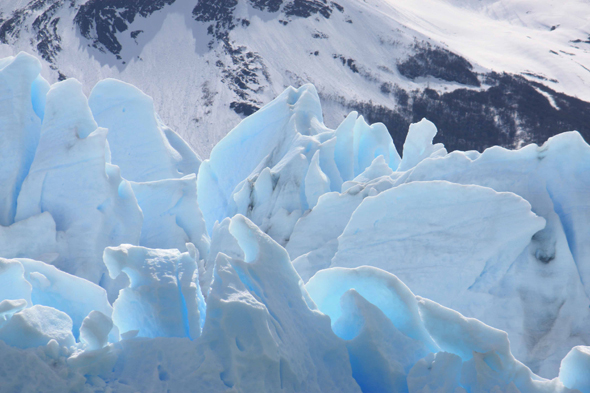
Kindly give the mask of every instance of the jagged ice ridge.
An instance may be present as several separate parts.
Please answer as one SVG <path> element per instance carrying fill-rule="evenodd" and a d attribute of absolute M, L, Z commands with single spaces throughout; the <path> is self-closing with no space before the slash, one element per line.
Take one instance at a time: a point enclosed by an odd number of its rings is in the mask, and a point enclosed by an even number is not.
<path fill-rule="evenodd" d="M 312 85 L 289 89 L 231 131 L 204 162 L 155 114 L 152 99 L 133 86 L 112 79 L 98 82 L 87 99 L 79 82 L 69 79 L 50 86 L 39 74 L 41 66 L 36 58 L 23 53 L 0 61 L 0 373 L 0 392 L 133 392 L 137 391 L 204 392 L 590 392 L 590 310 L 590 147 L 576 131 L 554 136 L 542 146 L 530 145 L 515 151 L 494 147 L 482 152 L 447 152 L 443 145 L 431 143 L 438 129 L 427 120 L 411 125 L 400 157 L 385 126 L 367 123 L 353 111 L 335 131 L 325 126 L 317 92 Z"/>

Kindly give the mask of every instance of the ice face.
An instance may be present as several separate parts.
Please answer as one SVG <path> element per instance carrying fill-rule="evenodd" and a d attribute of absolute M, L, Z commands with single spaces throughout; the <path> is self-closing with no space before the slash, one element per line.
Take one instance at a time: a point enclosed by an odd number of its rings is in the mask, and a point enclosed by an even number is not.
<path fill-rule="evenodd" d="M 72 319 L 73 325 L 72 332 L 77 339 L 84 319 L 94 310 L 110 317 L 112 313 L 112 308 L 108 300 L 106 291 L 99 286 L 89 281 L 62 271 L 53 266 L 40 261 L 25 259 L 17 259 L 24 269 L 24 277 L 32 287 L 31 298 L 32 304 L 52 307 L 65 313 Z M 113 332 L 115 340 L 117 335 Z"/>
<path fill-rule="evenodd" d="M 58 254 L 61 245 L 57 235 L 56 226 L 55 222 L 49 212 L 44 212 L 40 214 L 35 215 L 6 227 L 0 225 L 0 255 L 6 258 L 17 258 L 22 257 L 33 258 L 39 260 L 55 259 Z"/>
<path fill-rule="evenodd" d="M 382 191 L 421 181 L 443 180 L 465 185 L 478 185 L 491 188 L 498 192 L 511 192 L 526 200 L 535 214 L 545 219 L 545 227 L 526 241 L 526 233 L 521 238 L 521 253 L 499 256 L 510 268 L 493 279 L 494 272 L 488 270 L 468 291 L 469 295 L 464 296 L 466 303 L 461 305 L 461 298 L 451 302 L 431 294 L 426 295 L 466 314 L 510 333 L 513 351 L 537 372 L 548 377 L 556 376 L 559 363 L 573 345 L 586 343 L 585 338 L 578 341 L 573 337 L 586 336 L 584 325 L 589 321 L 588 306 L 589 302 L 584 290 L 582 274 L 585 268 L 578 269 L 578 264 L 569 246 L 570 242 L 577 247 L 584 247 L 570 234 L 585 232 L 581 220 L 575 232 L 566 230 L 571 220 L 585 213 L 585 201 L 573 202 L 573 195 L 584 195 L 588 149 L 577 133 L 566 133 L 549 140 L 543 147 L 531 145 L 517 151 L 495 148 L 489 149 L 482 154 L 455 152 L 420 160 L 415 166 L 404 172 L 386 173 L 376 162 L 357 178 L 344 183 L 340 194 L 327 194 L 320 198 L 317 206 L 298 221 L 286 247 L 303 279 L 307 280 L 317 271 L 328 267 L 334 262 L 339 243 L 345 239 L 343 233 L 354 213 L 363 218 L 369 212 L 356 209 L 369 196 L 379 199 Z M 351 266 L 359 266 L 367 263 L 390 270 L 395 263 L 395 255 L 384 245 L 383 253 L 392 257 L 371 259 L 370 254 L 359 252 L 357 262 L 351 261 Z M 410 286 L 419 270 L 412 268 L 411 278 L 397 272 Z M 455 275 L 445 275 L 445 281 L 435 280 L 439 284 L 455 279 Z M 362 235 L 362 231 L 354 233 L 358 227 L 351 231 L 352 239 Z M 442 218 L 444 209 L 437 209 L 435 216 Z M 462 205 L 456 215 L 466 215 Z M 486 248 L 477 246 L 474 256 Z M 393 223 L 388 230 L 395 231 L 398 226 Z M 503 245 L 498 251 L 511 253 Z M 576 157 L 572 160 L 563 160 L 562 156 Z M 384 237 L 385 244 L 396 240 Z M 431 133 L 424 146 L 429 146 Z M 563 213 L 577 208 L 576 213 Z M 480 226 L 492 223 L 480 221 Z M 432 265 L 425 265 L 425 269 L 433 269 Z M 415 213 L 421 214 L 421 206 Z M 542 314 L 534 310 L 544 309 Z M 431 124 L 428 129 L 435 131 Z M 507 241 L 517 240 L 506 237 Z M 586 267 L 582 257 L 581 264 Z"/>
<path fill-rule="evenodd" d="M 432 301 L 416 296 L 394 275 L 373 267 L 360 267 L 355 269 L 333 268 L 320 271 L 306 284 L 306 288 L 321 312 L 331 316 L 334 328 L 347 342 L 355 377 L 361 386 L 367 386 L 367 391 L 377 391 L 385 385 L 400 391 L 441 391 L 495 391 L 554 392 L 568 391 L 557 379 L 550 381 L 539 379 L 523 364 L 514 358 L 511 353 L 507 334 Z M 378 362 L 381 371 L 372 376 L 373 368 L 367 367 L 367 363 L 395 349 L 397 353 L 386 356 L 388 362 Z M 376 347 L 371 339 L 386 334 Z M 377 381 L 381 382 L 380 388 L 372 385 Z M 426 354 L 422 360 L 417 359 Z"/>
<path fill-rule="evenodd" d="M 330 317 L 333 323 L 342 317 L 341 297 L 351 289 L 368 301 L 377 306 L 400 332 L 411 338 L 417 339 L 426 344 L 431 351 L 436 351 L 439 347 L 432 339 L 423 325 L 417 301 L 408 287 L 395 276 L 377 268 L 366 266 L 354 269 L 342 268 L 332 268 L 320 271 L 306 284 L 306 289 L 319 309 Z"/>
<path fill-rule="evenodd" d="M 342 183 L 352 179 L 365 171 L 376 157 L 382 157 L 390 168 L 394 170 L 398 167 L 400 159 L 386 128 L 381 124 L 368 125 L 362 117 L 353 112 L 336 130 L 330 130 L 324 125 L 318 94 L 313 86 L 305 85 L 298 89 L 289 88 L 273 101 L 234 128 L 212 151 L 210 159 L 205 161 L 199 173 L 198 183 L 199 203 L 210 233 L 215 222 L 239 213 L 246 216 L 283 246 L 288 242 L 297 221 L 306 213 L 314 208 L 324 194 L 331 191 L 341 191 Z M 245 156 L 241 151 L 249 151 Z"/>
<path fill-rule="evenodd" d="M 387 175 L 394 174 L 383 157 L 379 155 L 366 170 L 354 179 L 346 182 L 342 186 L 342 193 L 333 192 L 325 194 L 319 199 L 318 204 L 314 209 L 297 221 L 286 247 L 298 272 L 304 281 L 308 280 L 319 270 L 329 267 L 332 259 L 338 250 L 338 238 L 343 232 L 353 213 L 364 199 L 369 196 L 374 196 L 383 191 L 392 187 L 395 182 Z"/>
<path fill-rule="evenodd" d="M 339 126 L 335 132 L 336 138 L 336 142 L 334 158 L 340 172 L 343 181 L 350 180 L 362 173 L 372 162 L 377 156 L 383 156 L 391 169 L 396 170 L 400 162 L 400 158 L 386 129 L 383 125 L 379 123 L 372 125 L 368 125 L 362 116 L 358 116 L 357 112 L 352 112 Z"/>
<path fill-rule="evenodd" d="M 12 300 L 23 299 L 30 307 L 32 304 L 31 296 L 32 290 L 32 286 L 25 278 L 25 271 L 22 264 L 15 260 L 0 258 L 0 301 L 7 300 Z"/>
<path fill-rule="evenodd" d="M 590 391 L 590 375 L 588 371 L 590 368 L 590 347 L 584 346 L 575 346 L 563 360 L 560 368 L 559 377 L 563 384 L 569 388 L 578 390 L 581 392 L 585 393 Z"/>
<path fill-rule="evenodd" d="M 435 181 L 407 183 L 383 192 L 376 196 L 367 198 L 356 208 L 342 235 L 338 239 L 338 250 L 333 259 L 331 266 L 356 267 L 361 259 L 365 264 L 381 268 L 397 275 L 417 294 L 457 307 L 468 289 L 489 285 L 503 277 L 511 264 L 525 248 L 533 235 L 544 227 L 545 221 L 532 213 L 528 202 L 511 193 L 498 193 L 488 188 Z M 438 279 L 443 271 L 445 280 Z"/>
<path fill-rule="evenodd" d="M 408 391 L 407 375 L 414 364 L 429 353 L 425 344 L 400 332 L 378 307 L 370 303 L 354 289 L 350 289 L 341 298 L 342 317 L 335 321 L 333 328 L 336 334 L 347 341 L 353 376 L 361 388 L 363 392 L 398 391 Z"/>
<path fill-rule="evenodd" d="M 17 199 L 20 189 L 34 158 L 41 130 L 41 120 L 35 112 L 34 101 L 37 101 L 40 94 L 32 97 L 31 93 L 35 91 L 36 81 L 41 70 L 41 64 L 36 58 L 21 52 L 16 57 L 3 59 L 0 65 L 0 98 L 3 103 L 3 109 L 0 113 L 0 133 L 2 140 L 0 147 L 0 156 L 3 162 L 0 171 L 0 181 L 2 185 L 0 193 L 0 225 L 8 226 L 14 223 L 16 211 Z"/>
<path fill-rule="evenodd" d="M 48 307 L 66 313 L 72 324 L 71 331 L 74 337 L 78 337 L 80 327 L 84 318 L 95 309 L 109 316 L 112 314 L 112 308 L 107 299 L 106 290 L 88 281 L 61 271 L 53 266 L 40 261 L 36 261 L 28 259 L 0 259 L 0 301 L 10 301 L 23 300 L 28 307 L 36 305 Z M 113 341 L 119 338 L 116 332 L 111 332 Z"/>
<path fill-rule="evenodd" d="M 422 359 L 416 362 L 408 374 L 407 381 L 409 392 L 422 393 L 430 392 L 443 393 L 447 392 L 460 393 L 466 393 L 465 389 L 460 386 L 460 381 L 462 361 L 459 356 L 442 351 L 435 354 L 431 353 Z"/>
<path fill-rule="evenodd" d="M 154 112 L 153 100 L 135 87 L 120 81 L 112 79 L 106 79 L 96 84 L 89 97 L 88 102 L 94 118 L 99 126 L 109 130 L 108 137 L 112 163 L 120 167 L 122 176 L 129 181 L 142 182 L 176 178 L 198 172 L 200 161 L 196 155 L 186 144 L 165 126 Z"/>
<path fill-rule="evenodd" d="M 430 157 L 442 157 L 448 153 L 441 143 L 433 145 L 433 139 L 437 133 L 436 126 L 431 122 L 423 118 L 420 122 L 411 124 L 403 147 L 403 158 L 398 168 L 399 171 L 406 171 L 414 167 L 423 160 Z"/>
<path fill-rule="evenodd" d="M 352 112 L 335 131 L 324 126 L 318 93 L 312 85 L 289 89 L 236 127 L 203 164 L 182 139 L 160 121 L 148 96 L 124 82 L 109 80 L 97 84 L 87 102 L 80 84 L 71 79 L 50 86 L 39 74 L 38 62 L 27 54 L 0 60 L 0 94 L 13 110 L 0 110 L 0 133 L 6 133 L 0 148 L 0 377 L 0 391 L 94 391 L 385 392 L 552 392 L 589 391 L 587 378 L 590 313 L 588 295 L 589 178 L 590 148 L 577 133 L 560 134 L 541 147 L 533 145 L 514 151 L 495 147 L 482 152 L 450 152 L 433 142 L 437 127 L 425 120 L 411 126 L 400 159 L 386 128 Z"/>
<path fill-rule="evenodd" d="M 580 221 L 587 213 L 587 201 L 577 200 L 587 189 L 588 175 L 586 169 L 590 160 L 589 147 L 577 132 L 569 132 L 551 138 L 542 146 L 530 145 L 514 152 L 497 147 L 491 148 L 474 159 L 461 152 L 454 152 L 442 158 L 421 161 L 417 166 L 400 177 L 399 181 L 408 182 L 431 180 L 444 180 L 464 184 L 475 184 L 492 188 L 499 192 L 507 191 L 519 195 L 531 204 L 532 211 L 546 220 L 546 227 L 534 235 L 527 249 L 516 259 L 499 286 L 489 291 L 498 300 L 488 304 L 486 312 L 469 314 L 510 333 L 513 352 L 536 372 L 548 377 L 556 376 L 560 361 L 575 344 L 577 336 L 588 337 L 584 327 L 589 319 L 587 290 L 585 286 L 586 253 L 579 253 L 588 243 L 577 241 L 585 236 L 588 226 Z M 578 344 L 586 342 L 584 337 Z M 535 310 L 544 310 L 541 314 Z"/>
<path fill-rule="evenodd" d="M 12 315 L 10 319 L 0 327 L 0 339 L 9 345 L 23 349 L 47 345 L 50 340 L 55 340 L 59 344 L 66 347 L 73 346 L 75 342 L 72 332 L 72 320 L 68 315 L 60 311 L 50 307 L 36 305 L 30 308 L 26 308 Z"/>
<path fill-rule="evenodd" d="M 210 159 L 203 162 L 198 181 L 199 202 L 209 230 L 211 230 L 215 221 L 221 221 L 226 215 L 231 195 L 238 184 L 251 175 L 258 165 L 265 159 L 264 166 L 271 167 L 278 163 L 288 150 L 292 141 L 300 133 L 309 135 L 317 133 L 313 127 L 318 118 L 322 119 L 321 109 L 318 105 L 317 93 L 313 87 L 305 86 L 298 90 L 289 88 L 272 102 L 260 110 L 252 117 L 245 119 L 220 142 L 211 153 Z M 301 127 L 299 132 L 297 126 Z"/>
<path fill-rule="evenodd" d="M 200 282 L 204 296 L 207 297 L 211 285 L 214 273 L 216 260 L 219 254 L 222 253 L 231 258 L 240 259 L 244 259 L 244 253 L 237 241 L 231 234 L 229 231 L 229 225 L 232 219 L 226 218 L 220 223 L 216 223 L 213 229 L 210 251 L 205 261 L 203 268 L 203 276 L 200 275 Z"/>
<path fill-rule="evenodd" d="M 25 299 L 7 300 L 0 301 L 0 326 L 4 325 L 4 323 L 8 320 L 16 313 L 24 309 L 27 305 L 27 301 Z"/>
<path fill-rule="evenodd" d="M 113 328 L 113 324 L 112 320 L 109 316 L 104 314 L 99 311 L 93 310 L 88 315 L 83 321 L 80 328 L 80 341 L 86 344 L 88 349 L 93 350 L 98 350 L 104 347 L 108 342 L 108 338 L 109 334 Z"/>
<path fill-rule="evenodd" d="M 320 151 L 318 150 L 313 156 L 307 173 L 305 179 L 305 191 L 308 208 L 313 209 L 316 205 L 320 196 L 330 191 L 330 182 L 327 176 L 322 171 L 319 164 Z"/>
<path fill-rule="evenodd" d="M 245 391 L 276 391 L 280 390 L 314 392 L 336 391 L 343 392 L 360 392 L 359 388 L 352 376 L 346 348 L 343 342 L 331 331 L 328 317 L 309 308 L 310 300 L 284 249 L 245 217 L 238 215 L 229 222 L 229 232 L 237 241 L 244 255 L 243 259 L 230 258 L 223 254 L 218 254 L 213 282 L 207 301 L 207 317 L 201 339 L 210 363 L 205 370 L 200 369 L 198 374 L 202 379 L 213 369 L 221 373 L 221 378 L 227 387 L 239 387 Z M 216 352 L 212 352 L 205 343 L 215 343 Z"/>
<path fill-rule="evenodd" d="M 138 244 L 142 219 L 141 213 L 129 183 L 121 178 L 117 167 L 110 165 L 105 158 L 107 146 L 106 138 L 107 130 L 98 128 L 89 108 L 80 83 L 74 80 L 66 80 L 52 86 L 48 93 L 39 145 L 29 172 L 19 194 L 16 220 L 20 221 L 44 212 L 49 212 L 55 221 L 56 229 L 65 245 L 54 265 L 63 270 L 98 284 L 106 275 L 106 270 L 101 261 L 102 250 L 107 246 L 125 243 Z M 108 283 L 102 283 L 109 288 Z"/>
<path fill-rule="evenodd" d="M 201 258 L 208 255 L 210 242 L 203 218 L 197 202 L 196 175 L 191 174 L 178 179 L 168 179 L 141 183 L 131 182 L 132 189 L 143 214 L 143 223 L 139 245 L 150 248 L 178 249 L 186 252 L 186 243 L 193 243 L 199 251 Z"/>
<path fill-rule="evenodd" d="M 152 249 L 128 245 L 123 245 L 118 247 L 105 249 L 104 261 L 113 280 L 123 273 L 129 277 L 129 286 L 121 290 L 117 299 L 113 304 L 113 321 L 122 333 L 137 330 L 138 337 L 182 337 L 197 338 L 201 331 L 199 316 L 200 289 L 198 282 L 196 255 L 191 256 L 188 252 L 182 253 L 174 249 L 168 250 Z"/>

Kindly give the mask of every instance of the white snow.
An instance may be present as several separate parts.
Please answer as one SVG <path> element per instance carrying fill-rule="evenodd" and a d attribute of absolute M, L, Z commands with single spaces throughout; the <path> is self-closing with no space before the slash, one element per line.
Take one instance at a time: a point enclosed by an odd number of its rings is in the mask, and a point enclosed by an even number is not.
<path fill-rule="evenodd" d="M 398 103 L 393 94 L 384 94 L 381 90 L 382 83 L 390 83 L 408 91 L 428 87 L 439 92 L 452 91 L 466 86 L 429 77 L 411 82 L 397 71 L 395 64 L 413 52 L 415 43 L 430 43 L 462 56 L 472 63 L 476 72 L 509 72 L 546 85 L 552 89 L 586 101 L 590 99 L 589 78 L 590 52 L 587 45 L 589 5 L 585 0 L 558 1 L 554 0 L 415 0 L 409 1 L 387 0 L 338 0 L 345 12 L 333 11 L 330 19 L 291 17 L 284 26 L 281 13 L 264 13 L 245 0 L 237 2 L 235 17 L 249 22 L 247 28 L 239 25 L 227 34 L 233 49 L 243 47 L 261 60 L 252 65 L 259 83 L 247 83 L 248 88 L 242 90 L 249 101 L 259 106 L 270 101 L 287 87 L 313 82 L 330 107 L 325 119 L 330 126 L 336 126 L 348 112 L 347 103 L 367 102 L 394 109 Z M 202 158 L 208 157 L 212 149 L 241 118 L 229 105 L 243 100 L 231 87 L 223 72 L 229 71 L 239 75 L 223 42 L 215 42 L 211 50 L 207 47 L 213 37 L 207 33 L 208 23 L 196 22 L 192 16 L 195 1 L 178 0 L 147 17 L 137 15 L 126 30 L 113 32 L 123 46 L 118 60 L 114 54 L 102 52 L 80 35 L 80 30 L 73 20 L 82 1 L 71 7 L 66 2 L 57 7 L 57 33 L 62 39 L 52 67 L 43 59 L 43 76 L 52 83 L 57 81 L 59 72 L 84 82 L 86 95 L 100 81 L 106 78 L 116 78 L 139 87 L 154 99 L 154 107 L 166 124 L 179 133 Z M 22 50 L 39 55 L 37 32 L 32 27 L 39 11 L 25 16 L 20 34 L 6 35 L 10 45 L 0 45 L 0 56 L 12 55 Z M 27 2 L 5 0 L 0 7 L 6 20 Z M 340 58 L 353 59 L 360 72 L 353 72 Z M 135 39 L 130 36 L 131 31 L 144 31 Z"/>

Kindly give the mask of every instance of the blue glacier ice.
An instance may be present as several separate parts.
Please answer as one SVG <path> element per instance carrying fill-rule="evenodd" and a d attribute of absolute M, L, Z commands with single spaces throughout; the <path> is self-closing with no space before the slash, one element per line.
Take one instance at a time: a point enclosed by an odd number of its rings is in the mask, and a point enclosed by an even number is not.
<path fill-rule="evenodd" d="M 0 194 L 0 225 L 8 226 L 15 222 L 17 199 L 23 182 L 28 173 L 35 155 L 41 132 L 41 120 L 35 111 L 46 92 L 41 89 L 38 81 L 41 65 L 37 59 L 25 53 L 20 53 L 16 56 L 0 60 L 0 94 L 3 104 L 3 109 L 0 113 L 0 125 L 2 141 L 0 148 L 0 157 L 11 165 L 2 165 L 0 172 L 0 180 L 2 187 Z M 32 95 L 34 91 L 40 94 L 34 97 Z"/>
<path fill-rule="evenodd" d="M 197 188 L 196 175 L 190 174 L 184 177 L 144 182 L 130 182 L 132 188 L 138 204 L 143 214 L 143 220 L 139 245 L 150 248 L 179 249 L 186 252 L 186 243 L 193 243 L 197 248 L 201 256 L 205 257 L 209 254 L 210 241 L 202 214 L 197 201 Z"/>
<path fill-rule="evenodd" d="M 354 269 L 340 268 L 325 269 L 317 273 L 306 285 L 307 290 L 320 309 L 332 318 L 336 333 L 340 332 L 341 337 L 349 342 L 348 348 L 352 358 L 365 356 L 378 350 L 381 354 L 388 349 L 394 353 L 379 363 L 389 364 L 389 368 L 379 373 L 381 378 L 389 376 L 388 386 L 396 379 L 402 379 L 395 388 L 389 388 L 385 391 L 422 391 L 412 384 L 415 380 L 400 377 L 410 374 L 414 367 L 424 367 L 418 361 L 420 356 L 426 357 L 425 362 L 432 362 L 432 357 L 424 356 L 429 352 L 436 355 L 448 353 L 457 356 L 451 357 L 446 356 L 445 363 L 462 362 L 461 367 L 446 366 L 447 371 L 454 370 L 455 378 L 466 391 L 504 391 L 513 385 L 519 391 L 534 392 L 567 391 L 557 379 L 551 381 L 541 380 L 511 354 L 508 336 L 505 332 L 492 328 L 473 318 L 466 318 L 459 313 L 430 300 L 415 296 L 406 285 L 395 276 L 379 269 L 367 266 Z M 370 385 L 376 378 L 370 376 L 364 361 L 358 363 L 356 372 L 363 375 L 362 381 Z M 365 336 L 375 335 L 376 326 L 391 331 L 376 344 Z M 413 355 L 413 364 L 405 366 L 397 358 L 401 348 L 406 358 Z M 380 387 L 371 387 L 365 391 L 379 391 Z M 398 367 L 392 367 L 394 359 L 398 361 Z M 381 317 L 368 316 L 370 312 Z M 356 340 L 370 343 L 357 344 Z M 350 305 L 352 295 L 354 307 Z M 416 384 L 421 387 L 422 382 Z"/>
<path fill-rule="evenodd" d="M 196 258 L 197 253 L 181 253 L 176 249 L 163 250 L 127 245 L 105 248 L 104 262 L 113 280 L 123 273 L 129 278 L 129 285 L 121 290 L 117 299 L 113 304 L 113 320 L 122 334 L 133 331 L 140 337 L 187 337 L 196 338 L 201 334 L 200 309 L 205 310 L 199 286 Z"/>
<path fill-rule="evenodd" d="M 379 156 L 383 156 L 393 169 L 397 168 L 400 158 L 386 129 L 382 124 L 368 125 L 362 117 L 353 112 L 336 130 L 330 130 L 325 126 L 317 92 L 313 86 L 305 85 L 298 89 L 289 88 L 272 102 L 241 123 L 213 148 L 209 160 L 204 161 L 198 175 L 198 185 L 199 203 L 210 233 L 215 222 L 239 213 L 249 218 L 282 245 L 286 244 L 295 224 L 304 213 L 314 207 L 322 195 L 329 191 L 339 191 L 343 181 L 350 180 L 362 172 Z"/>
<path fill-rule="evenodd" d="M 47 212 L 51 213 L 56 225 L 58 258 L 53 263 L 60 269 L 97 283 L 106 278 L 106 269 L 101 262 L 102 251 L 106 246 L 124 243 L 135 243 L 139 241 L 142 215 L 130 185 L 127 181 L 121 178 L 118 167 L 111 165 L 108 160 L 107 129 L 98 128 L 89 108 L 80 83 L 73 79 L 57 83 L 47 93 L 46 105 L 39 144 L 28 174 L 23 183 L 19 194 L 15 219 L 19 221 Z"/>
<path fill-rule="evenodd" d="M 560 368 L 559 377 L 563 384 L 568 387 L 573 389 L 577 389 L 583 392 L 590 391 L 590 373 L 587 372 L 590 368 L 590 347 L 578 346 L 573 348 L 563 360 Z"/>
<path fill-rule="evenodd" d="M 134 86 L 112 79 L 105 79 L 96 84 L 88 99 L 88 104 L 94 118 L 98 125 L 109 130 L 107 137 L 109 143 L 111 162 L 119 167 L 124 178 L 131 181 L 142 182 L 176 178 L 198 172 L 201 160 L 188 146 L 185 142 L 165 126 L 154 111 L 152 98 L 146 95 Z"/>
<path fill-rule="evenodd" d="M 155 113 L 152 99 L 133 86 L 110 78 L 96 84 L 87 98 L 80 83 L 70 79 L 50 85 L 41 75 L 40 61 L 22 52 L 0 63 L 0 393 L 27 392 L 273 392 L 543 393 L 590 392 L 590 147 L 576 131 L 556 135 L 541 146 L 529 145 L 515 151 L 495 146 L 483 152 L 448 151 L 435 141 L 437 126 L 425 119 L 411 125 L 400 156 L 384 124 L 369 124 L 354 111 L 335 129 L 325 126 L 318 92 L 311 84 L 289 89 L 231 130 L 204 162 Z"/>

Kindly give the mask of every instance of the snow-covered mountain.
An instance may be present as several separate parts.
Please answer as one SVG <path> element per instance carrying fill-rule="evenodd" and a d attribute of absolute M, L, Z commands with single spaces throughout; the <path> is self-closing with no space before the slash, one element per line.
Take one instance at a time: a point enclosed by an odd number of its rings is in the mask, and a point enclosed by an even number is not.
<path fill-rule="evenodd" d="M 207 157 L 215 143 L 242 119 L 275 97 L 288 86 L 313 82 L 324 104 L 326 123 L 334 128 L 351 110 L 356 110 L 371 122 L 385 122 L 396 145 L 401 149 L 409 124 L 426 116 L 439 126 L 437 141 L 444 142 L 448 149 L 481 150 L 492 145 L 518 147 L 529 141 L 541 143 L 556 133 L 575 129 L 588 139 L 590 135 L 590 4 L 583 0 L 563 2 L 551 0 L 364 0 L 44 0 L 5 0 L 0 3 L 0 55 L 12 55 L 22 50 L 41 56 L 45 66 L 41 74 L 51 83 L 71 76 L 83 82 L 87 93 L 101 78 L 113 77 L 134 84 L 154 98 L 156 110 L 167 125 L 181 134 L 202 157 Z"/>

